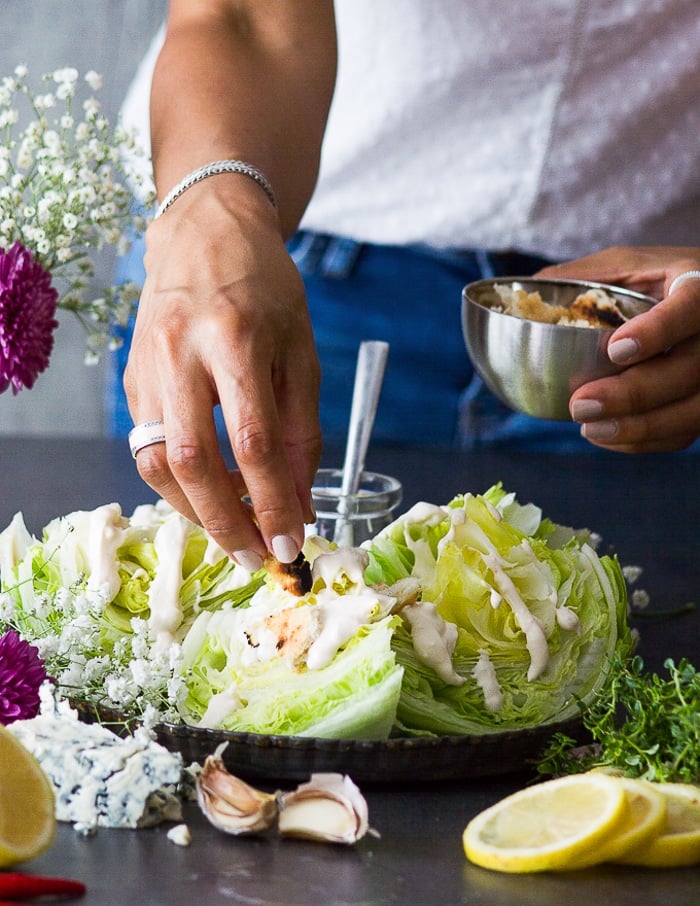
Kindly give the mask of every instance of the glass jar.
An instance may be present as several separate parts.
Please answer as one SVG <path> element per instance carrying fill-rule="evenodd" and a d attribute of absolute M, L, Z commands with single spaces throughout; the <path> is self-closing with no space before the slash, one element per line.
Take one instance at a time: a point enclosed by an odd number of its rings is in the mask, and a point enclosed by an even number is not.
<path fill-rule="evenodd" d="M 317 519 L 315 524 L 309 527 L 309 533 L 318 535 L 342 546 L 358 546 L 375 535 L 395 518 L 393 512 L 402 500 L 402 486 L 400 481 L 394 477 L 372 472 L 363 472 L 357 493 L 349 496 L 341 494 L 342 480 L 342 469 L 320 469 L 316 475 L 312 489 L 312 497 Z"/>

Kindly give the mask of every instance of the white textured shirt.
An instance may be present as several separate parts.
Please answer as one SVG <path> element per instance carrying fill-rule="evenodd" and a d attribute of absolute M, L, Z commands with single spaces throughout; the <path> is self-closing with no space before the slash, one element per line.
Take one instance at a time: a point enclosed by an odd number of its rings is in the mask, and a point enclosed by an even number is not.
<path fill-rule="evenodd" d="M 559 258 L 582 255 L 613 244 L 697 245 L 700 241 L 700 0 L 335 0 L 339 46 L 338 78 L 323 147 L 320 177 L 302 226 L 370 242 L 395 244 L 424 243 L 437 247 L 513 249 Z M 142 129 L 150 68 L 144 65 L 130 102 L 132 111 L 140 97 Z"/>

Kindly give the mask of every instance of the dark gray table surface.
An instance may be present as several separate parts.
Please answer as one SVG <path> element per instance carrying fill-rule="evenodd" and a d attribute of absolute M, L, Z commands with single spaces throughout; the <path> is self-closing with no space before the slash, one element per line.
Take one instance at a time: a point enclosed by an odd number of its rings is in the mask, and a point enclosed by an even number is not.
<path fill-rule="evenodd" d="M 85 839 L 68 826 L 61 826 L 53 849 L 26 867 L 30 871 L 82 878 L 89 887 L 84 904 L 150 904 L 218 906 L 222 904 L 404 904 L 520 904 L 584 906 L 633 902 L 639 906 L 698 906 L 700 902 L 700 868 L 660 871 L 604 866 L 574 873 L 521 876 L 498 875 L 469 865 L 461 848 L 461 833 L 468 820 L 478 811 L 533 779 L 530 773 L 431 783 L 417 763 L 415 783 L 363 788 L 369 803 L 371 824 L 381 836 L 368 836 L 352 849 L 270 838 L 234 839 L 219 833 L 203 820 L 195 806 L 185 807 L 193 843 L 183 849 L 167 840 L 167 826 L 141 831 L 102 830 Z M 441 503 L 460 491 L 480 492 L 499 479 L 523 501 L 532 500 L 557 522 L 596 530 L 603 538 L 602 550 L 617 552 L 623 564 L 640 565 L 644 571 L 638 585 L 650 594 L 652 608 L 662 614 L 634 621 L 641 634 L 639 650 L 649 668 L 660 670 L 666 657 L 700 659 L 700 618 L 696 610 L 677 617 L 671 611 L 691 600 L 700 604 L 700 458 L 691 455 L 621 456 L 610 454 L 562 455 L 371 448 L 366 467 L 398 476 L 405 486 L 404 507 L 420 499 Z M 52 517 L 118 500 L 126 513 L 155 496 L 136 473 L 124 441 L 79 441 L 0 438 L 0 528 L 20 509 L 31 532 L 37 532 Z M 340 450 L 326 453 L 325 465 L 340 465 Z"/>

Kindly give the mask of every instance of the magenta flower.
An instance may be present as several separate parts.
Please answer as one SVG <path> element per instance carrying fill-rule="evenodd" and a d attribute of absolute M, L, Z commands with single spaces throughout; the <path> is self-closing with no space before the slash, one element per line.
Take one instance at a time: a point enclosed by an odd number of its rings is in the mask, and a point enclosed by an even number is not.
<path fill-rule="evenodd" d="M 16 720 L 35 717 L 39 711 L 40 705 L 39 688 L 46 677 L 46 671 L 35 647 L 22 639 L 15 630 L 10 630 L 0 637 L 0 724 L 9 724 Z"/>
<path fill-rule="evenodd" d="M 53 345 L 53 332 L 58 326 L 55 316 L 58 294 L 51 282 L 51 275 L 38 263 L 29 249 L 16 240 L 9 250 L 0 250 L 0 392 L 4 392 L 11 384 L 14 395 L 24 387 L 31 388 L 39 374 L 47 367 Z"/>

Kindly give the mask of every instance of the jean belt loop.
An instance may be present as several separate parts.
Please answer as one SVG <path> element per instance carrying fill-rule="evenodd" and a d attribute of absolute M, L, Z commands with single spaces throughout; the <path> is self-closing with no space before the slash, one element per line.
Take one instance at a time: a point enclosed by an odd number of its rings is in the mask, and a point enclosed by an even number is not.
<path fill-rule="evenodd" d="M 329 239 L 327 247 L 320 263 L 320 268 L 324 277 L 339 280 L 348 279 L 352 273 L 362 250 L 362 244 L 348 238 L 334 236 Z"/>
<path fill-rule="evenodd" d="M 324 235 L 309 231 L 298 231 L 289 243 L 291 257 L 300 273 L 307 276 L 314 274 L 321 265 L 329 244 L 329 237 Z"/>
<path fill-rule="evenodd" d="M 482 279 L 492 279 L 496 276 L 495 269 L 492 262 L 491 257 L 488 251 L 484 249 L 475 249 L 475 256 L 482 275 Z"/>

